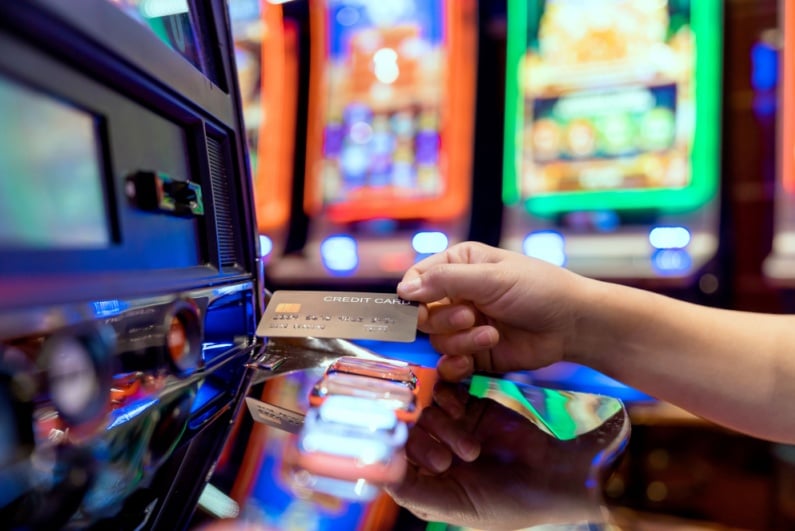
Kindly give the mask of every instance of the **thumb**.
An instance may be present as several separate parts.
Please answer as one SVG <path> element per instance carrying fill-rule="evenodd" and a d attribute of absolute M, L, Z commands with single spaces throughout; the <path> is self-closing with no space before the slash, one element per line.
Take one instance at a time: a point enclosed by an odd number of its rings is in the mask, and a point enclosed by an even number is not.
<path fill-rule="evenodd" d="M 453 301 L 467 300 L 477 305 L 486 305 L 493 302 L 499 298 L 511 284 L 506 277 L 505 272 L 500 270 L 497 264 L 487 263 L 477 264 L 443 264 L 432 267 L 422 272 L 414 272 L 397 285 L 397 294 L 404 299 L 427 303 L 437 301 L 446 297 Z"/>

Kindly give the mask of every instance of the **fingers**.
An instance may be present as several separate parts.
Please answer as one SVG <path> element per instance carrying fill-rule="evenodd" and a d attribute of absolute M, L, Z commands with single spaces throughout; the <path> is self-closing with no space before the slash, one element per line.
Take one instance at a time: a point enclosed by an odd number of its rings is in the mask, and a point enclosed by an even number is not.
<path fill-rule="evenodd" d="M 445 471 L 451 466 L 453 459 L 453 453 L 449 448 L 435 439 L 421 425 L 415 425 L 411 430 L 410 434 L 405 447 L 407 456 L 410 461 L 420 468 L 435 473 L 440 473 Z M 426 414 L 425 410 L 422 415 Z"/>
<path fill-rule="evenodd" d="M 401 297 L 422 302 L 430 302 L 442 299 L 448 294 L 453 300 L 462 299 L 470 299 L 477 303 L 493 299 L 494 289 L 499 287 L 501 281 L 492 273 L 500 271 L 493 266 L 505 258 L 506 251 L 475 242 L 465 242 L 453 246 L 445 251 L 434 255 L 419 262 L 407 271 L 398 286 L 398 293 Z"/>
<path fill-rule="evenodd" d="M 445 384 L 436 384 L 433 391 L 433 405 L 425 409 L 410 433 L 406 446 L 407 456 L 416 466 L 431 473 L 440 473 L 446 471 L 453 463 L 455 456 L 465 461 L 470 462 L 477 458 L 480 452 L 479 442 L 471 435 L 469 427 L 471 421 L 467 413 L 469 394 L 466 386 Z"/>
<path fill-rule="evenodd" d="M 431 304 L 421 306 L 418 328 L 429 335 L 431 344 L 442 356 L 437 366 L 441 379 L 446 381 L 457 382 L 471 375 L 476 365 L 473 356 L 490 361 L 489 351 L 499 343 L 500 336 L 498 330 L 490 325 L 476 325 L 478 321 L 485 321 L 483 315 L 469 304 Z M 487 366 L 480 369 L 491 370 Z"/>
<path fill-rule="evenodd" d="M 445 334 L 467 329 L 473 327 L 479 318 L 479 313 L 472 306 L 463 304 L 430 304 L 421 306 L 418 328 L 424 332 L 431 334 Z"/>
<path fill-rule="evenodd" d="M 472 357 L 463 355 L 461 356 L 443 356 L 437 364 L 437 370 L 441 380 L 449 382 L 458 382 L 470 376 L 474 373 L 474 361 Z"/>
<path fill-rule="evenodd" d="M 424 474 L 409 466 L 405 479 L 400 484 L 386 486 L 385 490 L 394 500 L 399 505 L 407 509 L 421 519 L 427 521 L 441 520 L 453 507 L 457 507 L 461 502 L 456 496 L 460 490 L 451 488 L 451 481 L 442 476 Z"/>
<path fill-rule="evenodd" d="M 481 325 L 466 329 L 444 334 L 435 334 L 431 335 L 430 340 L 432 345 L 439 353 L 449 356 L 465 356 L 493 348 L 498 344 L 500 337 L 498 330 L 494 327 L 490 325 Z"/>
<path fill-rule="evenodd" d="M 480 453 L 480 443 L 472 437 L 461 423 L 448 415 L 440 407 L 429 407 L 424 410 L 413 430 L 405 447 L 411 460 L 423 468 L 437 473 L 442 472 L 451 466 L 453 459 L 453 454 L 464 461 L 470 462 L 476 459 Z"/>
<path fill-rule="evenodd" d="M 515 282 L 505 277 L 513 272 L 500 267 L 495 264 L 440 264 L 399 283 L 397 287 L 397 294 L 404 299 L 422 302 L 430 302 L 437 301 L 446 297 L 453 301 L 466 300 L 478 305 L 491 303 L 500 297 Z"/>
<path fill-rule="evenodd" d="M 439 407 L 449 416 L 455 420 L 460 420 L 465 416 L 470 395 L 468 391 L 468 386 L 455 384 L 438 383 L 434 386 L 433 393 L 433 401 L 435 405 Z"/>
<path fill-rule="evenodd" d="M 468 264 L 480 263 L 497 261 L 500 255 L 503 251 L 499 249 L 475 242 L 463 242 L 452 246 L 444 251 L 433 255 L 418 262 L 407 271 L 404 276 L 403 281 L 409 281 L 438 265 L 459 263 Z"/>

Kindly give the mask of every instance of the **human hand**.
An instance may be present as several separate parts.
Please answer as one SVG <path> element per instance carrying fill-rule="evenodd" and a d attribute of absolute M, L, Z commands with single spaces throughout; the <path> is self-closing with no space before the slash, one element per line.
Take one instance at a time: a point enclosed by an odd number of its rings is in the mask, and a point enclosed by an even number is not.
<path fill-rule="evenodd" d="M 599 428 L 570 440 L 562 441 L 544 433 L 522 415 L 491 400 L 470 396 L 463 385 L 442 383 L 434 390 L 434 403 L 425 409 L 410 433 L 405 450 L 411 463 L 402 484 L 387 489 L 397 503 L 423 519 L 482 529 L 519 529 L 541 524 L 588 522 L 595 523 L 605 520 L 598 481 L 628 435 L 628 420 L 623 409 L 603 422 Z"/>
<path fill-rule="evenodd" d="M 442 379 L 454 381 L 467 377 L 475 371 L 503 372 L 538 368 L 564 359 L 574 348 L 579 310 L 583 303 L 581 296 L 592 281 L 551 264 L 515 253 L 472 242 L 466 242 L 451 247 L 418 263 L 407 271 L 396 290 L 402 298 L 423 303 L 420 307 L 419 329 L 429 334 L 432 346 L 442 354 L 438 368 Z"/>

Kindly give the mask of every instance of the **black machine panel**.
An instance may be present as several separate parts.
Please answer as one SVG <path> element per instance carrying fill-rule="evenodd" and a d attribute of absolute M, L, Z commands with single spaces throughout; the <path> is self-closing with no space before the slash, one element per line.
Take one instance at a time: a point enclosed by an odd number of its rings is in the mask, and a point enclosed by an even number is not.
<path fill-rule="evenodd" d="M 225 1 L 37 0 L 0 3 L 0 246 L 0 522 L 13 529 L 93 528 L 136 529 L 186 526 L 248 386 L 245 366 L 256 348 L 254 330 L 262 308 L 262 286 L 244 138 Z"/>
<path fill-rule="evenodd" d="M 248 181 L 240 178 L 246 167 L 238 129 L 240 118 L 235 91 L 224 91 L 149 31 L 106 0 L 82 0 L 75 2 L 41 2 L 42 9 L 9 6 L 21 26 L 8 17 L 9 30 L 30 29 L 33 33 L 7 32 L 0 39 L 0 105 L 6 108 L 1 160 L 11 178 L 4 186 L 8 192 L 0 212 L 4 227 L 0 240 L 5 260 L 0 261 L 0 290 L 16 295 L 19 289 L 31 303 L 33 291 L 43 291 L 35 301 L 51 302 L 55 287 L 45 278 L 54 274 L 92 275 L 91 288 L 100 296 L 105 288 L 118 296 L 119 284 L 108 277 L 128 278 L 131 273 L 156 270 L 159 275 L 143 275 L 127 293 L 136 294 L 143 283 L 152 283 L 152 289 L 171 289 L 176 283 L 183 287 L 249 274 L 254 258 L 251 233 Z M 122 49 L 125 39 L 130 50 L 151 46 L 148 69 L 164 75 L 156 78 L 118 58 L 112 48 Z M 174 89 L 193 76 L 198 84 L 180 93 Z M 88 39 L 107 40 L 107 48 Z M 67 26 L 74 19 L 86 28 Z M 199 12 L 210 12 L 214 7 L 209 3 Z M 230 78 L 224 85 L 235 86 L 229 65 Z M 79 31 L 91 28 L 90 38 Z M 95 26 L 100 20 L 110 26 Z"/>

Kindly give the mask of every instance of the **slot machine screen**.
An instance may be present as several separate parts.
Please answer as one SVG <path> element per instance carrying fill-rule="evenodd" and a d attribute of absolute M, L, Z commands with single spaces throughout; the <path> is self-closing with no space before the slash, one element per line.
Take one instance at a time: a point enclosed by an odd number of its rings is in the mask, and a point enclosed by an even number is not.
<path fill-rule="evenodd" d="M 214 73 L 213 65 L 209 55 L 201 49 L 196 30 L 197 21 L 193 8 L 189 0 L 172 0 L 168 1 L 146 0 L 106 0 L 118 7 L 129 16 L 151 30 L 156 36 L 211 79 L 218 83 L 218 78 Z"/>
<path fill-rule="evenodd" d="M 54 249 L 103 248 L 111 243 L 111 234 L 106 207 L 97 119 L 91 114 L 0 75 L 0 108 L 5 110 L 0 135 L 0 167 L 3 176 L 0 180 L 0 247 L 20 249 Z M 34 143 L 25 141 L 31 138 L 39 139 Z"/>
<path fill-rule="evenodd" d="M 717 185 L 721 13 L 720 1 L 665 0 L 650 2 L 646 0 L 509 0 L 508 75 L 506 101 L 506 133 L 504 199 L 507 204 L 522 204 L 531 215 L 547 217 L 570 211 L 606 209 L 652 209 L 664 212 L 682 212 L 700 208 L 715 195 Z"/>
<path fill-rule="evenodd" d="M 462 12 L 463 3 L 442 0 L 359 2 L 331 0 L 312 5 L 313 39 L 323 44 L 313 51 L 313 61 L 321 66 L 313 71 L 315 92 L 310 94 L 310 115 L 319 117 L 322 129 L 311 139 L 305 203 L 310 216 L 322 211 L 334 222 L 343 223 L 378 218 L 409 219 L 451 219 L 466 211 L 469 193 L 469 164 L 465 153 L 472 150 L 465 132 L 472 122 L 473 109 L 464 102 L 474 89 L 466 83 L 473 73 L 471 56 L 468 66 L 457 60 L 456 43 L 468 38 Z"/>

